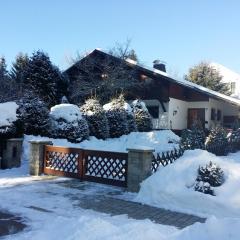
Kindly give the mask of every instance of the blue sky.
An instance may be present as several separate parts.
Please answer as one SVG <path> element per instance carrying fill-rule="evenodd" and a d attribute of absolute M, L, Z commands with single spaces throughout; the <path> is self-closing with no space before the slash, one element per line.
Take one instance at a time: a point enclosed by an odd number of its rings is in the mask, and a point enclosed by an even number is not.
<path fill-rule="evenodd" d="M 181 0 L 145 0 L 123 0 L 119 1 L 109 0 L 89 0 L 85 1 L 77 0 L 43 0 L 39 1 L 27 0 L 7 0 L 1 1 L 0 16 L 0 54 L 5 56 L 9 65 L 19 51 L 31 54 L 34 50 L 41 49 L 48 52 L 53 62 L 64 70 L 69 64 L 69 58 L 75 55 L 77 51 L 81 53 L 99 47 L 105 49 L 111 48 L 117 42 L 123 42 L 131 38 L 131 47 L 135 49 L 142 62 L 148 65 L 152 65 L 152 61 L 157 58 L 167 62 L 167 67 L 169 71 L 180 76 L 187 72 L 188 68 L 202 60 L 206 60 L 218 62 L 235 71 L 240 73 L 240 27 L 240 1 L 236 0 Z"/>

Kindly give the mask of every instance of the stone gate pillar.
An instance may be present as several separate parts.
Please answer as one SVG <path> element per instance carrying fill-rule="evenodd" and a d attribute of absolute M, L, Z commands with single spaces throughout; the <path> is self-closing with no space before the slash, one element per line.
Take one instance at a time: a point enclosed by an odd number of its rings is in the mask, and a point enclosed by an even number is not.
<path fill-rule="evenodd" d="M 30 145 L 29 162 L 29 174 L 31 175 L 38 176 L 42 174 L 43 173 L 44 155 L 44 146 L 47 145 L 52 145 L 54 144 L 50 141 L 29 141 Z"/>
<path fill-rule="evenodd" d="M 151 175 L 151 169 L 154 149 L 147 147 L 136 147 L 132 148 L 128 148 L 128 176 L 127 187 L 128 191 L 133 192 L 138 192 L 140 188 L 140 183 L 144 180 Z"/>

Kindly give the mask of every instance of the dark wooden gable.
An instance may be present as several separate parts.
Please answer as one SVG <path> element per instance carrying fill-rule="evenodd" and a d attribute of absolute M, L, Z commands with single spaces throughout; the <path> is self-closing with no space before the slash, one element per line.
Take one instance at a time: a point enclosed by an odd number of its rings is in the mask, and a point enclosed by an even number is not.
<path fill-rule="evenodd" d="M 126 99 L 131 100 L 138 98 L 143 99 L 156 99 L 161 102 L 165 102 L 169 101 L 169 82 L 159 76 L 153 74 L 145 69 L 129 63 L 118 58 L 97 50 L 96 50 L 78 62 L 66 71 L 70 81 L 70 92 L 73 96 L 71 100 L 74 102 L 78 102 L 82 101 L 90 95 L 91 95 L 94 90 L 95 85 L 91 87 L 91 82 L 94 81 L 104 81 L 104 76 L 108 77 L 108 69 L 114 69 L 114 66 L 119 66 L 120 64 L 128 78 L 128 74 L 138 82 L 139 84 L 130 88 L 126 88 L 124 91 Z M 83 96 L 79 99 L 74 96 L 80 93 Z M 86 88 L 87 84 L 90 88 Z M 116 75 L 118 70 L 116 69 Z"/>

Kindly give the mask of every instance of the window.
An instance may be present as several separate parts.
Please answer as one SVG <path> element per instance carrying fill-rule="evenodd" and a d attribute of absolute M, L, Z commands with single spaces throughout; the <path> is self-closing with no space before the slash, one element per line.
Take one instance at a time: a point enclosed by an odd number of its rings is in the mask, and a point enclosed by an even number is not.
<path fill-rule="evenodd" d="M 217 121 L 220 121 L 221 119 L 221 110 L 218 109 L 217 112 Z"/>
<path fill-rule="evenodd" d="M 215 120 L 215 119 L 216 115 L 215 117 L 216 113 L 216 111 L 213 107 L 211 110 L 211 120 Z"/>
<path fill-rule="evenodd" d="M 147 106 L 147 108 L 149 112 L 153 119 L 154 118 L 159 118 L 159 106 Z"/>

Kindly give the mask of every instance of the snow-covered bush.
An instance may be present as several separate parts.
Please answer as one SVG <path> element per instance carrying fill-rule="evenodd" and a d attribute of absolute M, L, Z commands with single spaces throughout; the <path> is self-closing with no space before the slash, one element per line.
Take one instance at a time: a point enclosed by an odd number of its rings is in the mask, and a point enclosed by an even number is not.
<path fill-rule="evenodd" d="M 153 127 L 152 123 L 152 119 L 150 114 L 149 114 L 148 110 L 145 105 L 145 103 L 139 100 L 135 100 L 134 102 L 133 100 L 132 106 L 135 120 L 138 131 L 142 132 L 146 132 L 151 131 Z"/>
<path fill-rule="evenodd" d="M 205 166 L 200 166 L 198 170 L 198 174 L 194 187 L 195 191 L 203 192 L 204 193 L 214 195 L 214 192 L 212 188 L 210 187 L 216 187 L 221 186 L 224 182 L 224 173 L 220 167 L 210 161 L 210 163 Z"/>
<path fill-rule="evenodd" d="M 191 129 L 186 129 L 182 131 L 182 133 L 181 144 L 184 149 L 204 149 L 205 135 L 205 134 L 204 130 L 200 121 L 196 120 L 197 121 L 194 121 L 191 127 Z"/>
<path fill-rule="evenodd" d="M 89 130 L 87 122 L 83 116 L 78 106 L 71 104 L 60 104 L 53 107 L 52 107 L 50 112 L 51 132 L 51 137 L 58 138 L 65 138 L 72 142 L 80 142 L 88 138 L 89 134 Z"/>
<path fill-rule="evenodd" d="M 222 127 L 221 126 L 217 126 L 217 127 L 212 129 L 206 139 L 205 144 L 206 149 L 211 152 L 216 154 L 217 155 L 225 155 L 228 153 L 229 149 L 227 134 L 226 130 Z"/>
<path fill-rule="evenodd" d="M 46 136 L 48 135 L 49 125 L 49 111 L 46 104 L 40 98 L 27 96 L 20 100 L 19 104 L 20 106 L 18 110 L 19 116 L 20 119 L 23 125 L 23 129 L 25 134 L 32 135 L 39 135 Z"/>
<path fill-rule="evenodd" d="M 228 140 L 230 151 L 234 152 L 238 150 L 240 150 L 240 128 L 239 128 L 235 130 L 234 130 L 227 135 L 228 139 Z"/>
<path fill-rule="evenodd" d="M 87 99 L 85 103 L 81 108 L 81 110 L 88 123 L 89 126 L 90 136 L 94 136 L 99 139 L 105 139 L 109 137 L 109 131 L 108 120 L 105 112 L 102 106 L 97 99 Z"/>
<path fill-rule="evenodd" d="M 124 101 L 121 97 L 113 99 L 110 103 L 104 105 L 103 107 L 106 112 L 107 120 L 108 118 L 109 129 L 109 133 L 111 138 L 119 137 L 121 136 L 129 133 L 128 126 L 127 118 L 127 114 L 124 108 L 123 109 Z"/>
<path fill-rule="evenodd" d="M 17 113 L 17 110 L 19 106 L 14 102 L 8 102 L 4 103 L 1 103 L 0 106 L 0 139 L 4 139 L 8 138 L 21 136 L 20 126 Z"/>

